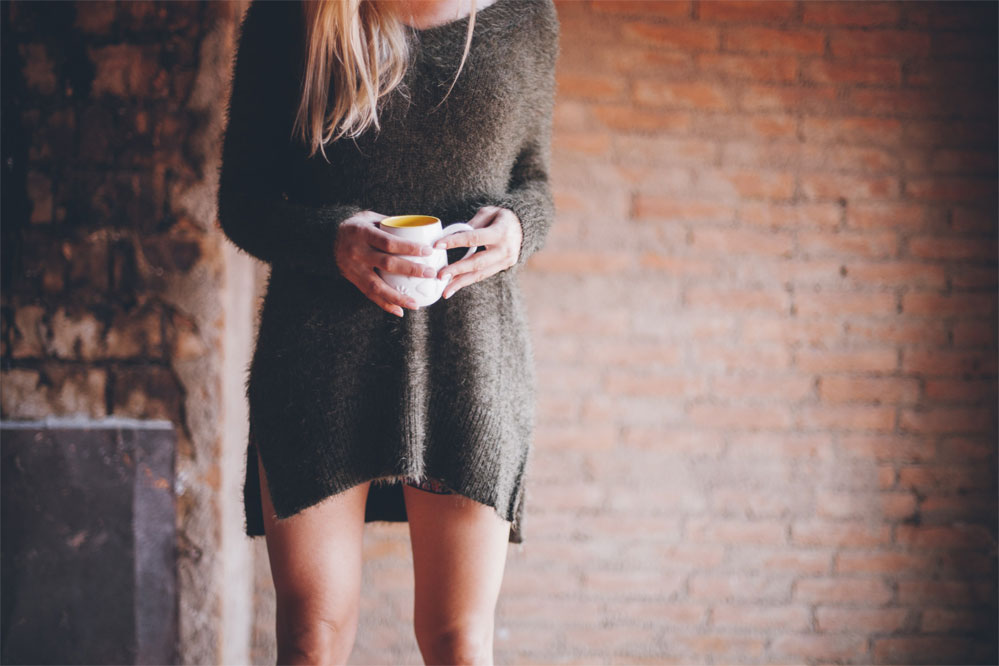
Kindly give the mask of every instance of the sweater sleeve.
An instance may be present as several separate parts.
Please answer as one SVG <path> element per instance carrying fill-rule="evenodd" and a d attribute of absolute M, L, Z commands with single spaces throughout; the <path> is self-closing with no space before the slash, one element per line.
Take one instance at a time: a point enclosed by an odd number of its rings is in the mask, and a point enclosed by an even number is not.
<path fill-rule="evenodd" d="M 359 206 L 344 202 L 319 205 L 310 205 L 289 201 L 284 190 L 282 164 L 290 155 L 293 115 L 300 91 L 299 53 L 282 46 L 299 44 L 278 36 L 296 29 L 296 21 L 302 20 L 296 3 L 265 2 L 254 0 L 246 11 L 241 26 L 228 107 L 228 119 L 223 139 L 217 202 L 217 214 L 221 230 L 236 246 L 257 259 L 275 266 L 282 265 L 318 275 L 335 276 L 340 274 L 334 258 L 334 242 L 338 227 L 344 220 L 362 210 Z"/>
<path fill-rule="evenodd" d="M 547 38 L 542 49 L 537 76 L 538 85 L 534 88 L 529 106 L 530 119 L 527 133 L 514 163 L 506 193 L 500 197 L 485 197 L 477 199 L 472 206 L 476 209 L 489 204 L 512 210 L 520 220 L 523 236 L 516 267 L 523 266 L 532 255 L 544 246 L 556 212 L 550 182 L 551 146 L 556 85 L 555 69 L 559 50 L 559 27 L 552 8 L 550 20 L 544 24 L 550 29 L 542 32 Z"/>

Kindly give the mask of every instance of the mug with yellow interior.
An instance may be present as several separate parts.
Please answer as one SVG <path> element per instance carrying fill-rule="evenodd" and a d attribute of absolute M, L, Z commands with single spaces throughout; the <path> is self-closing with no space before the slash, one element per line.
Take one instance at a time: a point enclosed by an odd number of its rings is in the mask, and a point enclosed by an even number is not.
<path fill-rule="evenodd" d="M 449 235 L 463 231 L 474 231 L 473 227 L 463 222 L 451 224 L 445 228 L 439 218 L 433 216 L 412 214 L 387 217 L 378 222 L 382 230 L 405 239 L 433 247 L 436 242 Z M 439 301 L 450 279 L 441 280 L 435 277 L 429 278 L 410 276 L 383 271 L 376 267 L 375 271 L 391 286 L 403 294 L 412 297 L 421 308 Z M 439 272 L 448 262 L 446 249 L 435 249 L 430 256 L 398 255 L 404 259 L 431 267 Z M 477 251 L 477 247 L 469 247 L 462 260 Z"/>

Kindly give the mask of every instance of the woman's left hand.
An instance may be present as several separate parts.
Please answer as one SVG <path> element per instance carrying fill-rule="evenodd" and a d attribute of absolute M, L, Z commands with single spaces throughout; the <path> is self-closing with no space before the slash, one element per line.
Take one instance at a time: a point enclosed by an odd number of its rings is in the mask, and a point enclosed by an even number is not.
<path fill-rule="evenodd" d="M 437 242 L 435 248 L 477 247 L 482 246 L 486 248 L 441 269 L 438 274 L 438 279 L 447 279 L 449 274 L 454 277 L 443 292 L 443 298 L 450 298 L 458 289 L 491 276 L 514 265 L 518 259 L 523 236 L 521 222 L 515 213 L 509 209 L 496 206 L 483 206 L 467 223 L 476 230 L 454 233 Z"/>

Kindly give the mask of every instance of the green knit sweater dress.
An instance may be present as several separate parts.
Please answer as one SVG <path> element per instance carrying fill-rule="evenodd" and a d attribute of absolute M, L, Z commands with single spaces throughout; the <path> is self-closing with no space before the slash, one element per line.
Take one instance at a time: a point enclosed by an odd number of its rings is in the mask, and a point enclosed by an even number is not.
<path fill-rule="evenodd" d="M 222 231 L 239 249 L 271 266 L 253 356 L 244 379 L 250 419 L 243 493 L 247 536 L 264 535 L 257 451 L 265 470 L 277 518 L 286 518 L 357 484 L 372 480 L 364 521 L 407 521 L 401 483 L 406 479 L 435 479 L 454 491 L 493 508 L 511 524 L 509 542 L 523 543 L 525 489 L 535 416 L 535 379 L 528 319 L 517 276 L 527 259 L 543 246 L 555 213 L 548 177 L 559 24 L 553 0 L 497 0 L 477 13 L 470 53 L 448 99 L 438 106 L 455 76 L 464 48 L 468 18 L 408 33 L 414 48 L 403 86 L 384 99 L 379 116 L 382 128 L 325 146 L 329 162 L 290 138 L 304 63 L 304 27 L 300 2 L 253 1 L 240 28 L 219 171 L 218 218 Z M 520 219 L 524 235 L 517 264 L 431 305 L 398 317 L 381 309 L 340 273 L 332 253 L 339 223 L 361 210 L 372 210 L 385 215 L 432 214 L 447 225 L 469 219 L 486 204 L 511 209 Z M 458 260 L 466 248 L 448 250 L 449 262 Z"/>

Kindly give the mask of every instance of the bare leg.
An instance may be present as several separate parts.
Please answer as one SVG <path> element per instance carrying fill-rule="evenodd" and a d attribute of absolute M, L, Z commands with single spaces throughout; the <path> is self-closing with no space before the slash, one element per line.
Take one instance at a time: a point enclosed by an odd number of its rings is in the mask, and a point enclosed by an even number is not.
<path fill-rule="evenodd" d="M 276 628 L 278 648 L 277 664 L 345 664 L 352 650 L 359 616 L 364 514 L 370 482 L 363 483 L 287 519 L 276 521 L 262 461 L 258 458 L 267 546 L 276 593 L 277 609 Z"/>
<path fill-rule="evenodd" d="M 507 556 L 510 522 L 500 518 L 492 508 L 458 494 L 441 495 L 404 485 L 403 489 L 413 549 L 415 580 L 414 626 L 419 647 L 426 664 L 459 664 L 492 665 L 495 613 Z"/>

